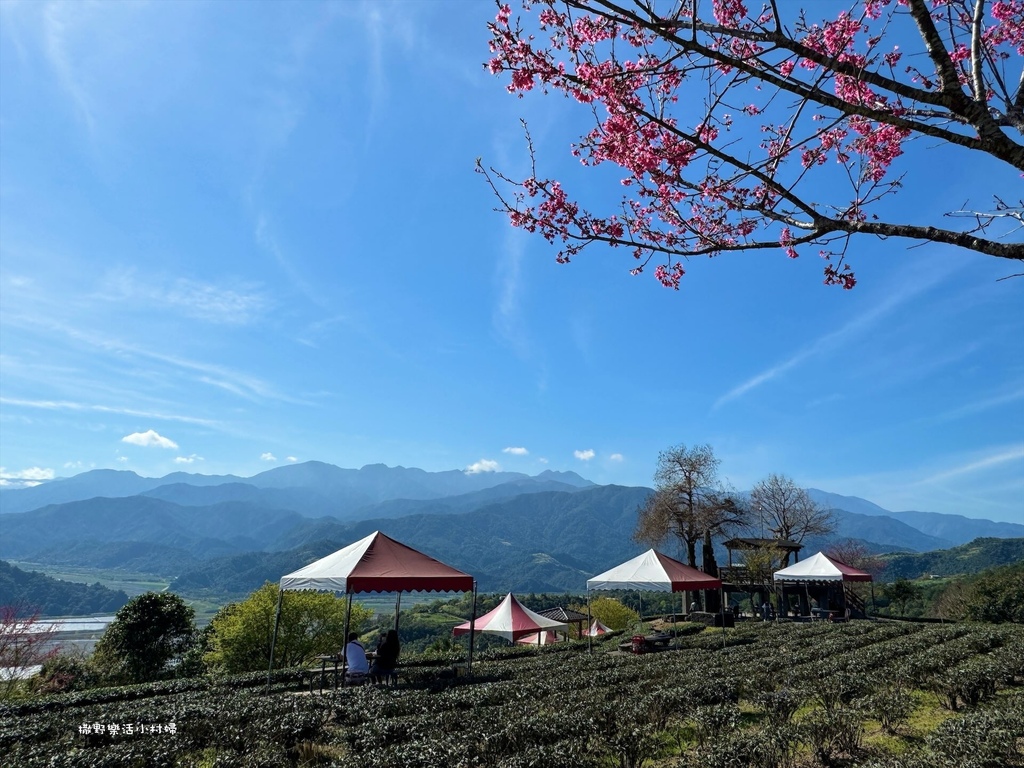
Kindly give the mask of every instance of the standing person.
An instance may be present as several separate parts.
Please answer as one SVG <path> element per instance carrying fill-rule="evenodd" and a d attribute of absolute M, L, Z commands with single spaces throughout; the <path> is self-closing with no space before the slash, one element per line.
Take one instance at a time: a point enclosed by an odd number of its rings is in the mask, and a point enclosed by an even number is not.
<path fill-rule="evenodd" d="M 400 644 L 396 629 L 390 629 L 379 643 L 376 650 L 374 662 L 369 672 L 372 681 L 378 683 L 394 675 L 400 651 Z"/>
<path fill-rule="evenodd" d="M 345 657 L 347 664 L 345 676 L 347 682 L 351 682 L 365 678 L 369 670 L 365 650 L 359 641 L 357 632 L 351 632 L 348 638 L 348 642 L 345 648 Z"/>

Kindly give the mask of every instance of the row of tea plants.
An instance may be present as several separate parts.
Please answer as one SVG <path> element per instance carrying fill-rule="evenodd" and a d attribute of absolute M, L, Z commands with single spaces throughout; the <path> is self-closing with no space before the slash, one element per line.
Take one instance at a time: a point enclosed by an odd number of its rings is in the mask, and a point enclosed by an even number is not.
<path fill-rule="evenodd" d="M 827 766 L 906 768 L 1024 766 L 1024 626 L 916 625 L 855 621 L 848 624 L 746 624 L 726 633 L 712 629 L 680 639 L 678 650 L 638 656 L 610 652 L 621 638 L 598 643 L 591 654 L 583 642 L 495 651 L 474 665 L 474 676 L 454 675 L 450 666 L 406 666 L 398 687 L 363 687 L 312 695 L 298 670 L 278 673 L 269 688 L 264 674 L 189 680 L 38 698 L 0 709 L 0 752 L 15 765 L 80 766 L 336 765 L 345 768 L 567 765 L 601 767 L 675 766 L 700 768 Z"/>

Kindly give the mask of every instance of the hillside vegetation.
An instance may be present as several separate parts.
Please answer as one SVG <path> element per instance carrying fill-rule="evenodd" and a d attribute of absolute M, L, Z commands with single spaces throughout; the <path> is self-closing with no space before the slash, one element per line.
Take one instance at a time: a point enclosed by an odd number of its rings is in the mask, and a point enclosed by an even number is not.
<path fill-rule="evenodd" d="M 112 590 L 98 583 L 87 584 L 58 580 L 37 572 L 22 570 L 4 561 L 0 561 L 0 591 L 3 606 L 23 606 L 31 612 L 38 612 L 40 616 L 67 616 L 114 612 L 128 601 L 127 593 L 119 590 Z"/>
<path fill-rule="evenodd" d="M 730 631 L 710 630 L 680 640 L 680 650 L 639 656 L 609 652 L 620 638 L 598 642 L 596 652 L 588 655 L 585 643 L 491 651 L 474 665 L 474 678 L 452 677 L 450 671 L 407 659 L 398 688 L 359 687 L 308 695 L 296 672 L 279 673 L 269 696 L 262 687 L 265 675 L 194 679 L 49 697 L 0 708 L 0 749 L 12 764 L 96 766 L 139 764 L 182 768 L 212 764 L 278 766 L 331 765 L 343 768 L 570 765 L 592 768 L 675 766 L 689 768 L 844 766 L 848 768 L 1000 767 L 1021 765 L 1024 718 L 1024 626 L 951 625 L 926 627 L 878 622 L 783 624 L 752 622 Z"/>

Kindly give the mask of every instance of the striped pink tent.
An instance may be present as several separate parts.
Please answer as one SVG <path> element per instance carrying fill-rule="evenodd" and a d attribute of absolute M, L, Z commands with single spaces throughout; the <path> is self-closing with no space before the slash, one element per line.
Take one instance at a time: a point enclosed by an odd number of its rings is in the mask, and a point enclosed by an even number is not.
<path fill-rule="evenodd" d="M 567 623 L 554 621 L 526 608 L 510 592 L 496 608 L 475 620 L 475 632 L 484 632 L 498 635 L 514 642 L 523 637 L 547 630 L 557 630 L 567 634 L 568 628 Z M 470 621 L 452 628 L 455 636 L 471 632 Z"/>

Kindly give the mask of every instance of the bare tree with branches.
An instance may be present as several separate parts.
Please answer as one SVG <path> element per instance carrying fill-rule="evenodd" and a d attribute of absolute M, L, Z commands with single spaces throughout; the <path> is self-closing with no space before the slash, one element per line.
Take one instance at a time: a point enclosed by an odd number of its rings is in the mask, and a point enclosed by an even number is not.
<path fill-rule="evenodd" d="M 808 535 L 827 535 L 834 530 L 834 520 L 831 513 L 814 502 L 805 490 L 800 488 L 789 478 L 783 475 L 770 474 L 767 478 L 759 482 L 751 492 L 750 505 L 752 515 L 765 520 L 768 528 L 776 538 L 802 543 Z M 786 550 L 781 567 L 788 567 L 790 553 Z"/>

